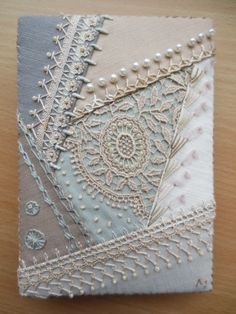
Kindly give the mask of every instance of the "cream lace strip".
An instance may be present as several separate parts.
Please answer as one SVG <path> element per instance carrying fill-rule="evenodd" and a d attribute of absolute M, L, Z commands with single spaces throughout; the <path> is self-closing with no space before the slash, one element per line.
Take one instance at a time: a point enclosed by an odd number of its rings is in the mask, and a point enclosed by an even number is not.
<path fill-rule="evenodd" d="M 101 286 L 101 282 L 104 282 L 105 278 L 110 278 L 114 284 L 119 280 L 120 272 L 125 279 L 129 273 L 135 275 L 138 268 L 142 268 L 146 273 L 150 266 L 154 266 L 155 271 L 159 271 L 162 264 L 171 269 L 173 263 L 181 263 L 181 258 L 186 258 L 191 262 L 193 254 L 204 255 L 204 249 L 211 250 L 211 226 L 213 222 L 214 216 L 215 203 L 212 201 L 207 204 L 193 208 L 189 214 L 179 213 L 172 220 L 164 221 L 155 226 L 137 231 L 130 234 L 105 243 L 101 244 L 61 257 L 28 267 L 22 265 L 18 270 L 19 284 L 23 294 L 27 294 L 27 289 L 29 289 L 37 294 L 41 284 L 48 284 L 47 289 L 52 289 L 49 287 L 53 280 L 63 281 L 63 276 L 67 276 L 66 278 L 71 285 L 76 284 L 79 290 L 83 291 L 92 287 Z M 208 240 L 200 238 L 204 232 L 208 234 Z M 148 253 L 155 255 L 155 260 L 151 259 Z M 115 269 L 117 265 L 117 272 Z"/>

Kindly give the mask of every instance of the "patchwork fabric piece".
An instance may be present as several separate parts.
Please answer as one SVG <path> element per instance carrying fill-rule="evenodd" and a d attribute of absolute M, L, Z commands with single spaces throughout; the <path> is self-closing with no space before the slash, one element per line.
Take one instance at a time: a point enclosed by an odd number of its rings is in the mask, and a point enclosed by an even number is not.
<path fill-rule="evenodd" d="M 214 31 L 211 20 L 204 18 L 198 18 L 89 16 L 27 17 L 20 18 L 18 30 L 18 84 L 19 106 L 18 115 L 19 137 L 20 218 L 19 234 L 20 250 L 18 274 L 20 295 L 44 298 L 51 296 L 70 296 L 89 294 L 118 294 L 205 291 L 212 289 L 212 243 L 215 208 L 213 182 L 213 75 L 215 49 L 213 41 Z"/>

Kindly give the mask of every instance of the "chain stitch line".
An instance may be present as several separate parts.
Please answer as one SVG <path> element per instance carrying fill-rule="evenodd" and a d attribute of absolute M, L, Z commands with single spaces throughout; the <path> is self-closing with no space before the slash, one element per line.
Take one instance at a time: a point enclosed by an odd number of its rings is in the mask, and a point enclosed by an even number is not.
<path fill-rule="evenodd" d="M 25 126 L 19 115 L 18 116 L 18 123 L 19 127 L 27 141 L 30 148 L 34 155 L 37 159 L 44 172 L 48 179 L 51 183 L 54 188 L 54 190 L 59 198 L 60 198 L 62 204 L 75 222 L 76 223 L 77 223 L 84 237 L 85 242 L 88 244 L 90 243 L 90 238 L 88 232 L 86 232 L 83 228 L 83 224 L 81 224 L 80 219 L 73 206 L 73 203 L 65 196 L 64 192 L 61 187 L 58 183 L 52 171 L 52 168 L 50 167 L 40 151 L 38 151 L 37 147 L 31 135 L 31 134 Z M 64 202 L 66 201 L 67 203 Z"/>
<path fill-rule="evenodd" d="M 44 200 L 52 209 L 53 212 L 58 221 L 59 225 L 62 227 L 65 237 L 70 241 L 75 239 L 75 238 L 70 231 L 69 228 L 65 222 L 63 216 L 58 209 L 55 204 L 50 198 L 42 183 L 40 178 L 37 173 L 37 172 L 28 155 L 19 140 L 18 144 L 19 146 L 19 151 L 21 154 L 23 158 L 25 163 L 29 168 L 30 172 L 32 176 L 35 180 L 40 191 L 42 192 Z"/>

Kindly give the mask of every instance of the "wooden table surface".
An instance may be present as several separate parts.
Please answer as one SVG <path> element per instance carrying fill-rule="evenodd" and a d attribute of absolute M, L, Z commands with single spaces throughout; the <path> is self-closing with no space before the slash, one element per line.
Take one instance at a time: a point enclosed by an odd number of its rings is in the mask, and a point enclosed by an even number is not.
<path fill-rule="evenodd" d="M 236 169 L 235 165 L 236 153 L 236 57 L 236 1 L 216 0 L 159 0 L 96 0 L 60 0 L 56 1 L 36 0 L 0 0 L 0 128 L 1 132 L 0 159 L 0 283 L 0 313 L 22 314 L 87 313 L 121 313 L 125 314 L 162 313 L 172 314 L 177 313 L 236 313 L 236 240 L 235 236 L 236 222 Z M 217 32 L 216 40 L 217 52 L 215 99 L 215 190 L 217 205 L 217 217 L 215 225 L 214 252 L 214 292 L 206 293 L 139 296 L 123 296 L 83 297 L 70 300 L 65 298 L 59 299 L 42 300 L 22 298 L 18 294 L 16 275 L 18 251 L 17 225 L 18 221 L 17 198 L 17 154 L 16 107 L 17 103 L 16 78 L 16 44 L 17 18 L 21 15 L 56 15 L 62 13 L 71 13 L 75 14 L 92 13 L 101 13 L 121 15 L 153 15 L 208 16 L 213 18 Z"/>

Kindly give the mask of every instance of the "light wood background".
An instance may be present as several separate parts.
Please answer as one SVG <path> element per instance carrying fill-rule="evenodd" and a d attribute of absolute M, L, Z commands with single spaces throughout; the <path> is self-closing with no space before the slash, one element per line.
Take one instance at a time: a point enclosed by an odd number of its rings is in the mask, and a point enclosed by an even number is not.
<path fill-rule="evenodd" d="M 162 313 L 174 314 L 179 313 L 221 313 L 236 313 L 236 240 L 235 236 L 236 220 L 236 91 L 236 1 L 222 0 L 155 0 L 57 0 L 0 0 L 0 313 L 23 314 L 97 313 L 127 314 Z M 203 293 L 171 295 L 83 297 L 71 300 L 65 298 L 45 300 L 30 299 L 19 297 L 17 286 L 16 275 L 18 252 L 17 223 L 18 219 L 17 200 L 17 155 L 16 106 L 17 102 L 16 79 L 16 44 L 17 18 L 21 15 L 55 15 L 61 13 L 71 13 L 75 14 L 90 13 L 101 13 L 121 15 L 153 15 L 208 16 L 214 19 L 217 32 L 216 40 L 217 48 L 215 103 L 215 187 L 217 206 L 217 217 L 215 225 L 214 254 L 214 292 Z"/>

